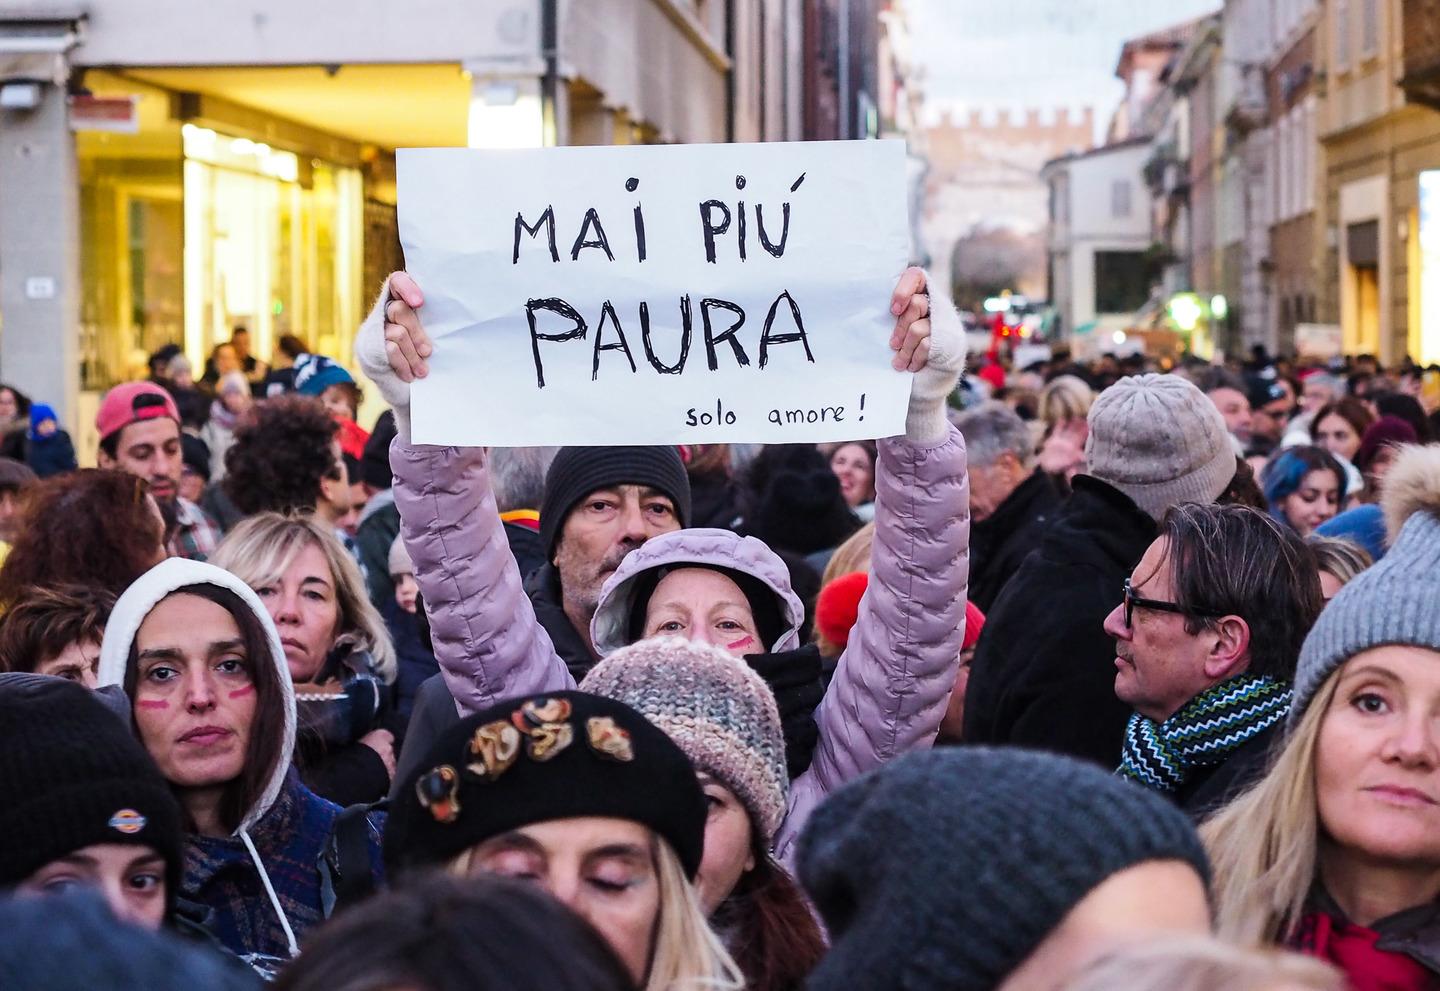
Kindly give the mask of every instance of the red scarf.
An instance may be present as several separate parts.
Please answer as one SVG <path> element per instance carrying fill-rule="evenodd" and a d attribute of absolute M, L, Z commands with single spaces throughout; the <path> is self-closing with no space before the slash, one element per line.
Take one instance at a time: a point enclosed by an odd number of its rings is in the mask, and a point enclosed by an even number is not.
<path fill-rule="evenodd" d="M 1402 954 L 1379 949 L 1376 944 L 1381 934 L 1368 928 L 1337 920 L 1325 913 L 1312 913 L 1304 916 L 1294 942 L 1296 949 L 1334 964 L 1347 978 L 1353 991 L 1432 991 L 1440 987 L 1440 978 L 1418 962 Z"/>

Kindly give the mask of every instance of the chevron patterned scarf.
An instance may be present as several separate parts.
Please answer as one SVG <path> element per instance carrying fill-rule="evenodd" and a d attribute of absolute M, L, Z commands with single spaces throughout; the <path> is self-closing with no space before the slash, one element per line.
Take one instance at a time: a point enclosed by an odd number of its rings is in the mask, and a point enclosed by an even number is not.
<path fill-rule="evenodd" d="M 1240 675 L 1206 690 L 1160 724 L 1138 713 L 1132 714 L 1126 728 L 1121 764 L 1116 773 L 1129 777 L 1154 790 L 1167 793 L 1181 789 L 1192 769 L 1222 764 L 1237 748 L 1285 718 L 1291 705 L 1292 686 L 1267 676 Z"/>

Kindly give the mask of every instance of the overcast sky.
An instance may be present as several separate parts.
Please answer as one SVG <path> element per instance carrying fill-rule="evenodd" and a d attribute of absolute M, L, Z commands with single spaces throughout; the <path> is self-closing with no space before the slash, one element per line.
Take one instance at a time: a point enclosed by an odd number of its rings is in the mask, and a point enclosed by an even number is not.
<path fill-rule="evenodd" d="M 927 110 L 932 114 L 940 105 L 1013 108 L 1094 105 L 1099 126 L 1103 128 L 1120 96 L 1121 86 L 1113 74 L 1123 40 L 1218 10 L 1222 0 L 907 0 L 917 60 L 925 67 Z"/>

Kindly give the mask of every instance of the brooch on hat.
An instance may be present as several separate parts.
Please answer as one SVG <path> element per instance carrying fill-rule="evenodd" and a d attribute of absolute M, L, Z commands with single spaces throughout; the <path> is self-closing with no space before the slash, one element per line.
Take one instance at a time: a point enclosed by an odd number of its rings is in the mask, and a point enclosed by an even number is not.
<path fill-rule="evenodd" d="M 108 826 L 116 831 L 126 835 L 134 835 L 143 830 L 147 823 L 146 817 L 134 809 L 125 808 L 115 812 L 108 821 Z"/>
<path fill-rule="evenodd" d="M 563 699 L 528 700 L 511 715 L 511 724 L 527 737 L 527 754 L 538 763 L 548 761 L 564 750 L 573 742 L 574 730 L 568 720 L 572 711 L 570 701 Z"/>
<path fill-rule="evenodd" d="M 417 797 L 422 807 L 426 808 L 439 823 L 446 824 L 454 822 L 461 810 L 458 794 L 460 780 L 455 768 L 449 765 L 441 765 L 420 776 L 415 785 Z"/>
<path fill-rule="evenodd" d="M 505 721 L 495 721 L 477 728 L 468 745 L 468 753 L 473 759 L 465 765 L 466 771 L 478 778 L 491 781 L 496 779 L 513 765 L 519 753 L 521 742 L 521 733 L 516 727 Z"/>
<path fill-rule="evenodd" d="M 590 717 L 586 723 L 589 746 L 599 755 L 620 762 L 630 762 L 635 758 L 630 733 L 618 726 L 611 717 Z"/>

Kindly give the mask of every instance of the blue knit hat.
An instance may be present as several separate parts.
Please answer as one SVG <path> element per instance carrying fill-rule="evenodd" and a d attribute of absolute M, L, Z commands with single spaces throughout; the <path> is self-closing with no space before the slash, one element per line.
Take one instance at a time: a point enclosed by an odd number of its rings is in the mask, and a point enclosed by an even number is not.
<path fill-rule="evenodd" d="M 45 439 L 38 434 L 38 427 L 47 420 L 54 421 L 58 432 L 59 424 L 58 417 L 53 408 L 47 404 L 36 403 L 31 406 L 30 413 L 30 422 L 29 437 L 32 441 Z"/>
<path fill-rule="evenodd" d="M 343 384 L 354 384 L 354 380 L 348 371 L 328 357 L 310 354 L 302 354 L 294 363 L 295 375 L 294 382 L 296 391 L 303 395 L 320 396 L 329 386 Z"/>
<path fill-rule="evenodd" d="M 1384 559 L 1349 582 L 1327 605 L 1304 642 L 1297 666 L 1293 703 L 1288 722 L 1292 730 L 1300 721 L 1322 684 L 1347 660 L 1369 649 L 1390 644 L 1417 646 L 1440 652 L 1440 446 L 1406 446 L 1385 478 L 1381 503 L 1392 543 Z"/>

